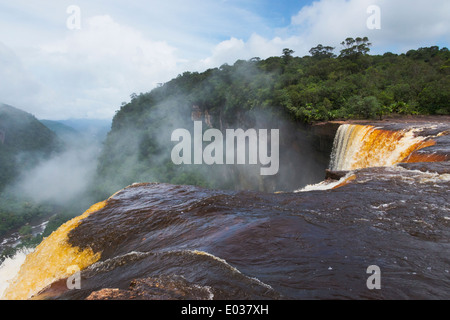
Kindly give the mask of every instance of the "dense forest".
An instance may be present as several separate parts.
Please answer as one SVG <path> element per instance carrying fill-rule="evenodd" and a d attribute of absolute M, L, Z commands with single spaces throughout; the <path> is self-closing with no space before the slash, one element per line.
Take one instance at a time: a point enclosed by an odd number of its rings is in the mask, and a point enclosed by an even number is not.
<path fill-rule="evenodd" d="M 31 199 L 6 188 L 20 178 L 21 174 L 32 168 L 39 163 L 62 151 L 64 147 L 62 141 L 50 130 L 30 114 L 8 105 L 0 104 L 0 236 L 11 230 L 21 227 L 20 232 L 26 244 L 38 243 L 41 238 L 33 238 L 30 231 L 30 226 L 26 224 L 33 220 L 48 216 L 53 212 L 54 208 L 48 204 L 36 203 Z"/>
<path fill-rule="evenodd" d="M 320 44 L 310 50 L 310 55 L 302 57 L 295 56 L 295 51 L 285 48 L 279 56 L 262 59 L 256 57 L 246 61 L 241 60 L 202 72 L 186 72 L 147 93 L 132 94 L 130 103 L 124 102 L 116 114 L 99 159 L 96 177 L 87 191 L 90 201 L 101 201 L 117 191 L 135 182 L 161 182 L 198 185 L 211 188 L 248 189 L 267 191 L 288 190 L 297 182 L 299 187 L 317 178 L 311 172 L 318 171 L 321 177 L 328 158 L 312 157 L 307 153 L 317 151 L 314 143 L 305 138 L 309 133 L 310 124 L 337 119 L 378 119 L 392 115 L 450 115 L 450 51 L 436 46 L 411 50 L 402 54 L 371 55 L 369 38 L 348 38 L 341 43 L 341 50 Z M 210 128 L 281 128 L 282 161 L 287 159 L 277 177 L 261 177 L 258 169 L 251 166 L 237 166 L 175 165 L 170 157 L 172 147 L 171 134 L 175 128 L 192 129 L 194 119 L 203 119 L 203 130 Z M 36 161 L 61 149 L 60 141 L 50 131 L 29 116 L 15 117 L 31 121 L 27 126 L 17 125 L 0 112 L 0 189 L 12 182 L 22 169 L 31 167 Z M 50 214 L 56 214 L 49 224 L 48 233 L 73 214 L 75 210 L 50 203 L 37 203 L 14 194 L 3 192 L 0 196 L 0 236 L 13 228 L 19 228 L 29 243 L 38 243 L 40 238 L 31 239 L 27 221 Z M 17 110 L 5 106 L 1 111 L 17 114 Z M 302 166 L 301 175 L 295 175 L 296 166 Z M 34 156 L 17 156 L 23 154 Z"/>
<path fill-rule="evenodd" d="M 9 183 L 13 181 L 21 171 L 32 167 L 41 160 L 48 157 L 62 149 L 62 144 L 54 132 L 47 128 L 32 115 L 11 106 L 0 104 L 0 130 L 1 134 L 0 145 L 0 191 Z"/>
<path fill-rule="evenodd" d="M 22 246 L 32 246 L 39 243 L 43 237 L 47 236 L 62 223 L 83 211 L 93 203 L 88 195 L 68 201 L 64 197 L 69 191 L 66 182 L 56 183 L 63 174 L 67 176 L 74 177 L 79 170 L 74 172 L 76 162 L 84 157 L 74 157 L 68 163 L 59 165 L 58 161 L 68 161 L 68 155 L 78 152 L 88 152 L 93 149 L 92 144 L 96 146 L 96 142 L 92 143 L 97 137 L 92 135 L 98 131 L 93 130 L 88 132 L 86 136 L 78 132 L 73 128 L 56 121 L 40 121 L 34 116 L 15 107 L 0 103 L 0 263 L 5 256 L 9 256 Z M 21 244 L 12 248 L 2 244 L 2 237 L 11 236 L 12 232 L 14 237 L 20 236 Z M 48 221 L 44 232 L 40 235 L 31 227 L 40 224 L 44 221 Z M 52 190 L 52 196 L 47 195 L 45 190 Z M 59 195 L 63 200 L 54 201 Z M 43 175 L 55 175 L 47 179 Z M 67 168 L 73 172 L 63 172 Z M 78 167 L 86 164 L 80 163 Z"/>
<path fill-rule="evenodd" d="M 192 113 L 199 113 L 208 125 L 222 130 L 226 128 L 278 127 L 293 124 L 296 128 L 316 122 L 343 119 L 377 119 L 394 114 L 405 115 L 450 115 L 450 51 L 446 48 L 430 47 L 411 50 L 404 54 L 386 53 L 382 55 L 369 55 L 371 44 L 368 38 L 349 38 L 341 43 L 342 49 L 339 54 L 335 53 L 336 48 L 320 45 L 310 49 L 310 56 L 296 57 L 295 52 L 287 48 L 283 50 L 282 55 L 263 60 L 256 57 L 247 61 L 239 60 L 233 65 L 226 65 L 201 72 L 186 72 L 147 93 L 132 94 L 130 103 L 124 103 L 113 119 L 112 129 L 108 136 L 99 165 L 97 185 L 93 192 L 98 192 L 100 199 L 133 182 L 149 181 L 168 182 L 178 184 L 194 184 L 217 188 L 232 188 L 242 183 L 242 172 L 234 168 L 234 172 L 217 166 L 213 169 L 203 166 L 175 166 L 170 160 L 170 133 L 175 128 L 192 128 Z M 253 185 L 262 181 L 252 181 Z"/>
<path fill-rule="evenodd" d="M 339 56 L 335 56 L 333 47 L 319 45 L 310 50 L 310 56 L 294 57 L 294 51 L 284 48 L 282 57 L 272 57 L 265 60 L 254 58 L 248 61 L 239 60 L 232 67 L 226 64 L 218 68 L 208 70 L 202 73 L 194 72 L 186 72 L 162 86 L 148 93 L 139 95 L 133 94 L 131 103 L 125 105 L 118 113 L 115 120 L 116 126 L 120 126 L 124 120 L 152 105 L 182 95 L 186 98 L 186 103 L 199 105 L 202 110 L 206 110 L 215 117 L 220 113 L 227 119 L 233 116 L 236 111 L 244 112 L 257 108 L 282 108 L 282 112 L 288 113 L 292 119 L 308 122 L 355 118 L 376 118 L 393 113 L 404 114 L 449 114 L 450 62 L 450 53 L 447 48 L 431 47 L 421 48 L 399 55 L 387 52 L 383 55 L 369 55 L 371 45 L 366 38 L 348 38 L 342 44 L 343 48 Z"/>

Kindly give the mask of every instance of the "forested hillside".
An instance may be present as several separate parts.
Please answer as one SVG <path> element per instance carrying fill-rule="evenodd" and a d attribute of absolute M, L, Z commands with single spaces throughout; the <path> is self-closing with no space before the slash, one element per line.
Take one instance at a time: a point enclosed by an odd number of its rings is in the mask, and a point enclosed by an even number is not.
<path fill-rule="evenodd" d="M 53 132 L 46 127 L 32 115 L 8 105 L 0 104 L 0 191 L 18 175 L 23 170 L 28 169 L 41 160 L 47 158 L 56 151 L 61 150 L 62 146 L 61 142 Z"/>
<path fill-rule="evenodd" d="M 293 57 L 293 50 L 285 49 L 281 57 L 272 57 L 265 60 L 254 58 L 248 61 L 239 60 L 232 66 L 226 65 L 200 73 L 194 72 L 186 72 L 161 87 L 146 94 L 133 95 L 131 103 L 127 104 L 116 117 L 116 125 L 120 125 L 121 120 L 136 114 L 147 106 L 182 95 L 186 98 L 185 103 L 196 104 L 214 116 L 221 114 L 224 119 L 234 118 L 235 111 L 244 112 L 257 108 L 280 108 L 292 118 L 307 122 L 351 118 L 374 118 L 392 113 L 407 114 L 450 114 L 450 53 L 447 48 L 431 47 L 412 50 L 400 55 L 389 53 L 382 55 L 368 55 L 370 44 L 367 38 L 348 39 L 341 44 L 345 47 L 337 57 L 334 53 L 334 48 L 320 45 L 310 50 L 311 56 Z"/>
<path fill-rule="evenodd" d="M 305 124 L 338 119 L 378 119 L 391 114 L 409 115 L 422 114 L 442 115 L 450 113 L 450 51 L 446 48 L 432 47 L 415 49 L 399 55 L 387 52 L 383 55 L 369 55 L 371 45 L 368 38 L 349 38 L 342 42 L 342 50 L 337 54 L 335 48 L 319 45 L 311 49 L 309 56 L 299 57 L 290 49 L 284 49 L 281 56 L 263 60 L 256 57 L 247 61 L 239 60 L 233 65 L 224 65 L 201 73 L 187 72 L 149 92 L 131 95 L 131 102 L 122 104 L 113 121 L 112 130 L 108 136 L 99 165 L 96 191 L 103 197 L 133 182 L 152 181 L 202 185 L 210 187 L 235 187 L 238 181 L 243 186 L 242 172 L 219 167 L 211 168 L 200 166 L 175 166 L 170 159 L 170 133 L 176 128 L 192 128 L 192 118 L 197 114 L 203 119 L 205 125 L 223 130 L 227 128 L 277 128 L 289 126 L 301 129 Z M 260 176 L 254 183 L 262 183 Z"/>
<path fill-rule="evenodd" d="M 31 239 L 30 226 L 25 224 L 34 219 L 49 215 L 53 212 L 54 208 L 46 204 L 34 202 L 13 190 L 8 190 L 8 186 L 12 185 L 25 173 L 39 163 L 46 160 L 56 153 L 62 150 L 63 145 L 56 135 L 30 114 L 8 105 L 0 104 L 0 236 L 13 229 L 21 227 L 20 232 L 26 241 L 39 241 L 39 239 Z M 4 257 L 0 254 L 0 260 Z M 47 187 L 42 184 L 42 188 Z"/>

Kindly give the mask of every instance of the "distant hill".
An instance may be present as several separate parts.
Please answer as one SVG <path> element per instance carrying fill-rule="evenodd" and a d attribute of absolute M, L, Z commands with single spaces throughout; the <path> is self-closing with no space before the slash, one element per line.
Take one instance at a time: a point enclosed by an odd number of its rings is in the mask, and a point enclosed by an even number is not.
<path fill-rule="evenodd" d="M 31 167 L 40 160 L 48 157 L 55 152 L 62 148 L 62 141 L 58 138 L 56 134 L 36 119 L 33 115 L 11 106 L 4 104 L 0 104 L 0 191 L 19 174 L 21 170 Z"/>
<path fill-rule="evenodd" d="M 43 120 L 38 120 L 51 130 L 65 143 L 66 147 L 75 147 L 83 149 L 87 145 L 98 145 L 104 142 L 111 127 L 112 120 L 94 119 L 79 119 L 57 120 L 49 120 L 41 119 Z"/>
<path fill-rule="evenodd" d="M 58 121 L 48 120 L 38 120 L 42 123 L 48 128 L 51 130 L 60 138 L 65 142 L 71 142 L 79 138 L 80 134 L 77 130 Z"/>
<path fill-rule="evenodd" d="M 51 130 L 57 134 L 75 134 L 79 133 L 78 131 L 71 127 L 62 123 L 61 121 L 47 120 L 38 120 Z"/>
<path fill-rule="evenodd" d="M 103 142 L 111 128 L 112 120 L 94 119 L 69 119 L 67 120 L 58 120 L 57 123 L 73 129 L 85 137 L 88 137 L 97 141 Z"/>

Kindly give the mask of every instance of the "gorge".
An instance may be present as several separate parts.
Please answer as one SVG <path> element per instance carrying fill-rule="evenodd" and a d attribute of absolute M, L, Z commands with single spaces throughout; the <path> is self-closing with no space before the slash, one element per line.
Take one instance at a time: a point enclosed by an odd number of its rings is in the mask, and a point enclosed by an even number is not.
<path fill-rule="evenodd" d="M 260 191 L 211 189 L 194 186 L 163 183 L 135 183 L 117 192 L 104 201 L 97 203 L 82 215 L 66 223 L 48 237 L 27 256 L 16 277 L 12 278 L 0 298 L 7 299 L 325 299 L 449 299 L 450 271 L 450 205 L 447 197 L 450 184 L 450 118 L 444 116 L 431 118 L 405 118 L 387 121 L 355 121 L 327 123 L 315 126 L 312 130 L 321 133 L 325 146 L 330 144 L 330 131 L 334 144 L 329 159 L 327 180 L 295 190 Z M 374 265 L 381 269 L 381 290 L 371 290 L 366 286 L 367 268 Z M 69 290 L 66 284 L 74 265 L 80 270 L 80 289 Z"/>

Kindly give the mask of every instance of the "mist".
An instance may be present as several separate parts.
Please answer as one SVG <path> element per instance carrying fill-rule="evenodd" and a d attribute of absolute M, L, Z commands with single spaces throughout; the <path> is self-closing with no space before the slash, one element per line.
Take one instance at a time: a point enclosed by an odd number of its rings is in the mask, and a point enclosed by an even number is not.
<path fill-rule="evenodd" d="M 86 206 L 105 199 L 117 191 L 133 183 L 154 182 L 197 185 L 215 189 L 252 190 L 269 192 L 292 191 L 322 181 L 328 160 L 327 150 L 320 150 L 309 126 L 296 123 L 272 106 L 250 108 L 236 104 L 229 93 L 230 89 L 225 90 L 220 102 L 209 97 L 220 89 L 214 86 L 225 71 L 231 82 L 241 86 L 243 82 L 253 83 L 252 79 L 258 78 L 261 85 L 271 80 L 271 74 L 257 69 L 254 64 L 238 61 L 234 67 L 224 66 L 209 75 L 198 86 L 186 91 L 179 90 L 176 83 L 170 82 L 146 94 L 132 95 L 130 102 L 117 112 L 110 131 L 104 143 L 85 128 L 84 133 L 74 137 L 66 137 L 64 151 L 42 160 L 30 169 L 23 171 L 9 190 L 32 199 L 36 202 L 49 203 L 66 206 L 82 203 Z M 172 141 L 171 136 L 175 129 L 185 129 L 194 135 L 194 121 L 202 121 L 203 132 L 212 128 L 220 130 L 224 136 L 227 129 L 256 129 L 279 130 L 279 146 L 272 146 L 269 133 L 267 156 L 271 153 L 270 147 L 277 147 L 279 151 L 279 169 L 275 175 L 261 176 L 261 164 L 249 164 L 249 140 L 238 149 L 238 144 L 234 142 L 234 155 L 246 154 L 246 164 L 174 164 L 170 155 L 176 143 Z M 224 155 L 229 153 L 224 142 Z M 203 150 L 210 142 L 203 142 Z M 246 93 L 232 92 L 237 95 Z"/>
<path fill-rule="evenodd" d="M 18 180 L 12 187 L 15 191 L 40 203 L 44 202 L 48 202 L 60 205 L 66 205 L 79 198 L 86 190 L 90 184 L 95 173 L 98 154 L 98 146 L 92 145 L 81 148 L 73 147 L 45 161 L 41 161 L 37 166 L 25 172 L 22 172 Z"/>
<path fill-rule="evenodd" d="M 50 204 L 58 206 L 64 209 L 72 209 L 76 212 L 90 206 L 95 199 L 90 195 L 89 191 L 94 181 L 98 160 L 101 151 L 104 135 L 100 132 L 105 130 L 104 125 L 90 128 L 86 121 L 79 121 L 85 127 L 75 129 L 63 125 L 64 121 L 58 122 L 52 122 L 45 120 L 45 125 L 53 129 L 52 124 L 56 127 L 60 148 L 56 151 L 44 156 L 32 155 L 28 152 L 22 152 L 16 155 L 16 161 L 20 163 L 23 159 L 34 158 L 32 166 L 23 166 L 16 179 L 5 188 L 5 193 L 19 196 L 24 199 L 28 199 L 39 204 Z M 93 124 L 99 124 L 94 121 Z"/>
<path fill-rule="evenodd" d="M 194 85 L 185 91 L 180 90 L 181 85 L 176 82 L 185 83 L 184 75 L 146 94 L 134 95 L 131 102 L 123 106 L 114 119 L 111 132 L 108 136 L 100 159 L 98 175 L 96 181 L 100 182 L 104 198 L 109 195 L 133 183 L 148 182 L 163 182 L 175 184 L 193 184 L 215 189 L 250 190 L 270 192 L 283 191 L 294 191 L 307 185 L 317 183 L 323 180 L 328 163 L 330 150 L 320 147 L 309 126 L 295 122 L 273 106 L 255 107 L 242 106 L 233 101 L 235 96 L 252 93 L 231 88 L 223 89 L 220 85 L 225 72 L 232 86 L 236 83 L 242 88 L 249 87 L 241 83 L 264 86 L 268 82 L 273 81 L 271 73 L 260 71 L 253 63 L 239 61 L 232 67 L 226 65 L 212 71 L 198 85 Z M 194 121 L 201 121 L 203 133 L 209 129 L 219 129 L 225 138 L 227 129 L 256 129 L 279 130 L 279 169 L 276 175 L 265 176 L 261 175 L 262 164 L 249 165 L 249 142 L 248 137 L 241 151 L 237 149 L 238 144 L 234 143 L 234 154 L 246 154 L 246 164 L 199 164 L 174 164 L 171 158 L 172 150 L 180 142 L 172 141 L 172 133 L 179 129 L 187 130 L 194 138 Z M 225 143 L 223 143 L 223 155 L 229 154 Z M 211 143 L 203 141 L 202 150 Z M 192 142 L 191 154 L 194 155 L 194 147 Z M 270 154 L 271 142 L 269 138 L 268 145 Z"/>

